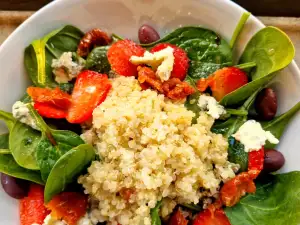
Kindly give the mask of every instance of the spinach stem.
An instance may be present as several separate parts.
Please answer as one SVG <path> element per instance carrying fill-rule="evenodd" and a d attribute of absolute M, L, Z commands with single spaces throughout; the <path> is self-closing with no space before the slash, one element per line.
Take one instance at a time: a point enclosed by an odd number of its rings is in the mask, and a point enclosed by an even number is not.
<path fill-rule="evenodd" d="M 0 155 L 7 154 L 11 155 L 11 151 L 8 149 L 0 149 Z"/>
<path fill-rule="evenodd" d="M 32 104 L 27 104 L 28 110 L 29 108 L 30 113 L 33 117 L 38 126 L 41 130 L 41 131 L 48 139 L 51 143 L 51 144 L 55 146 L 57 144 L 52 134 L 50 129 L 43 119 L 37 112 L 33 107 Z"/>
<path fill-rule="evenodd" d="M 246 116 L 248 115 L 248 111 L 247 110 L 239 109 L 226 109 L 226 112 L 231 115 L 242 116 Z"/>
<path fill-rule="evenodd" d="M 236 27 L 231 40 L 230 39 L 230 44 L 229 44 L 231 48 L 233 48 L 239 35 L 241 32 L 244 26 L 251 14 L 249 12 L 245 12 L 241 17 L 241 18 L 237 26 L 238 27 Z"/>
<path fill-rule="evenodd" d="M 245 63 L 234 66 L 235 67 L 243 70 L 251 68 L 256 67 L 257 64 L 254 62 L 247 62 L 249 63 Z"/>
<path fill-rule="evenodd" d="M 112 35 L 114 41 L 125 40 L 123 38 L 114 33 Z"/>

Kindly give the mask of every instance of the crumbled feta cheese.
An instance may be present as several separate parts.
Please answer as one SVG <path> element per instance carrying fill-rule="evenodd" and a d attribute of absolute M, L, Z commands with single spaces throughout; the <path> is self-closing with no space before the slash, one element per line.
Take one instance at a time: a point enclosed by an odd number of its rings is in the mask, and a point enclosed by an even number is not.
<path fill-rule="evenodd" d="M 52 217 L 50 213 L 44 220 L 43 225 L 67 225 L 64 221 L 60 220 L 58 220 Z"/>
<path fill-rule="evenodd" d="M 84 67 L 83 62 L 81 62 L 77 63 L 72 61 L 72 52 L 64 52 L 59 59 L 53 59 L 52 63 L 53 73 L 54 73 L 56 82 L 61 83 L 66 83 L 76 77 L 81 72 Z"/>
<path fill-rule="evenodd" d="M 207 95 L 204 95 L 204 94 L 200 96 L 198 101 L 198 105 L 202 111 L 207 111 L 207 113 L 215 119 L 219 119 L 221 115 L 226 114 L 226 111 L 223 106 L 218 103 L 215 98 Z"/>
<path fill-rule="evenodd" d="M 58 220 L 52 217 L 50 213 L 44 220 L 43 225 L 68 225 L 65 221 L 61 220 Z M 80 219 L 77 223 L 77 225 L 93 225 L 93 224 L 90 219 L 87 213 L 86 212 L 85 216 Z M 34 225 L 40 225 L 38 224 L 31 224 Z"/>
<path fill-rule="evenodd" d="M 86 212 L 85 216 L 80 219 L 77 223 L 77 225 L 93 225 L 93 224 L 90 218 L 89 217 L 89 216 Z"/>
<path fill-rule="evenodd" d="M 143 57 L 133 56 L 130 58 L 130 62 L 136 65 L 145 64 L 146 64 L 152 67 L 152 69 L 156 70 L 156 75 L 163 81 L 169 80 L 171 73 L 173 70 L 174 61 L 173 48 L 172 48 L 168 46 L 168 47 L 160 51 L 153 53 L 151 53 L 147 51 L 145 52 Z"/>
<path fill-rule="evenodd" d="M 22 123 L 26 124 L 36 130 L 40 130 L 39 129 L 34 119 L 30 113 L 28 108 L 26 104 L 20 101 L 18 101 L 13 105 L 12 109 L 12 113 L 14 118 L 15 118 Z"/>
<path fill-rule="evenodd" d="M 235 139 L 239 141 L 244 145 L 246 153 L 247 152 L 260 150 L 259 149 L 266 144 L 266 140 L 273 144 L 278 144 L 279 140 L 269 131 L 265 131 L 262 127 L 260 123 L 259 123 L 254 120 L 249 120 L 244 123 L 234 135 L 232 135 Z"/>

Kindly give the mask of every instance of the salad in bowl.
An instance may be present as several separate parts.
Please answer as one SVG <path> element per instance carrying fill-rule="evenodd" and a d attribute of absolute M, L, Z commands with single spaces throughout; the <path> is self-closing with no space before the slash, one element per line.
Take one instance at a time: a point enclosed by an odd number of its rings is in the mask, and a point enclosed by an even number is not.
<path fill-rule="evenodd" d="M 24 51 L 24 62 L 27 74 L 32 82 L 21 99 L 13 104 L 11 112 L 0 111 L 0 119 L 6 123 L 9 132 L 0 136 L 0 169 L 3 188 L 13 198 L 20 199 L 20 225 L 91 225 L 101 224 L 114 225 L 185 225 L 296 224 L 300 223 L 299 204 L 300 172 L 296 171 L 283 174 L 274 173 L 284 165 L 284 156 L 275 149 L 287 125 L 300 108 L 300 102 L 284 114 L 277 115 L 277 101 L 276 92 L 269 85 L 279 71 L 291 64 L 295 54 L 294 46 L 286 34 L 274 27 L 264 27 L 251 38 L 238 61 L 233 58 L 233 48 L 250 14 L 244 12 L 229 43 L 214 31 L 198 26 L 179 27 L 161 38 L 153 27 L 144 24 L 138 31 L 138 42 L 121 37 L 116 34 L 109 34 L 100 28 L 91 29 L 85 33 L 75 26 L 68 25 L 53 31 L 30 44 Z"/>

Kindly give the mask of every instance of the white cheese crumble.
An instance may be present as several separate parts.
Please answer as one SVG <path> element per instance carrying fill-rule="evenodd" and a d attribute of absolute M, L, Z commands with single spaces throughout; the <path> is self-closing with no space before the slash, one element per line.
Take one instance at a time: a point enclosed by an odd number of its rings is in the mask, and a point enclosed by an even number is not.
<path fill-rule="evenodd" d="M 207 113 L 215 119 L 219 119 L 221 115 L 226 114 L 226 111 L 223 106 L 218 103 L 215 98 L 207 95 L 202 94 L 204 95 L 200 95 L 199 99 L 198 100 L 198 105 L 202 111 L 207 111 Z"/>
<path fill-rule="evenodd" d="M 64 52 L 59 59 L 53 59 L 52 64 L 53 72 L 55 76 L 55 81 L 59 83 L 67 83 L 76 77 L 81 72 L 84 67 L 83 62 L 75 63 L 77 62 L 72 61 L 72 52 Z"/>
<path fill-rule="evenodd" d="M 269 131 L 264 131 L 260 123 L 255 121 L 256 120 L 249 120 L 244 123 L 234 135 L 232 135 L 235 139 L 239 141 L 244 145 L 245 151 L 245 152 L 256 151 L 266 144 L 266 140 L 273 144 L 278 144 L 279 140 Z"/>
<path fill-rule="evenodd" d="M 52 217 L 50 213 L 44 220 L 43 225 L 68 225 L 65 221 L 61 220 L 58 220 Z M 89 218 L 88 214 L 86 212 L 85 216 L 80 219 L 77 223 L 77 225 L 94 225 Z M 34 225 L 40 225 L 38 224 L 31 224 Z"/>
<path fill-rule="evenodd" d="M 13 105 L 12 109 L 12 113 L 14 118 L 15 118 L 22 123 L 26 124 L 36 130 L 40 130 L 39 129 L 34 119 L 30 113 L 29 108 L 28 110 L 27 104 L 24 103 L 20 101 L 18 101 Z"/>
<path fill-rule="evenodd" d="M 160 81 L 165 81 L 169 80 L 169 79 L 173 70 L 174 60 L 174 56 L 173 54 L 174 50 L 169 45 L 168 47 L 160 51 L 153 53 L 146 51 L 142 57 L 134 56 L 130 57 L 130 62 L 136 65 L 145 64 L 152 67 L 153 70 L 156 70 L 156 75 L 162 80 Z"/>

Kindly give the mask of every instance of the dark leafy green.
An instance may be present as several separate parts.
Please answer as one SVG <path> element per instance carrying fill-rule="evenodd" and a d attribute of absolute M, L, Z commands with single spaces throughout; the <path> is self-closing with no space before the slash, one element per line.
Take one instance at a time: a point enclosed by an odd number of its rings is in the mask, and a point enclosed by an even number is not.
<path fill-rule="evenodd" d="M 48 179 L 46 183 L 45 191 L 44 193 L 45 201 L 48 202 L 52 199 L 52 197 L 61 192 L 65 189 L 67 185 L 73 182 L 77 177 L 90 163 L 94 159 L 95 155 L 94 149 L 91 145 L 83 144 L 72 149 L 62 156 L 56 163 L 50 173 Z"/>
<path fill-rule="evenodd" d="M 159 201 L 154 208 L 152 208 L 150 212 L 151 218 L 151 225 L 161 225 L 161 220 L 159 215 L 159 211 L 162 204 L 162 201 Z"/>
<path fill-rule="evenodd" d="M 247 84 L 225 96 L 220 102 L 224 106 L 236 105 L 240 104 L 245 100 L 255 91 L 262 86 L 264 86 L 277 75 L 274 73 L 284 68 L 291 63 L 293 59 L 295 54 L 295 50 L 293 45 L 291 41 L 287 35 L 283 32 L 277 28 L 273 27 L 266 27 L 261 30 L 254 35 L 248 44 L 240 60 L 240 64 L 251 62 L 256 62 L 256 67 L 249 72 L 250 82 Z"/>
<path fill-rule="evenodd" d="M 184 28 L 179 28 L 169 34 L 163 38 L 153 43 L 141 46 L 149 48 L 159 43 L 170 43 L 182 48 L 186 51 L 190 60 L 191 60 L 188 75 L 191 79 L 196 80 L 203 77 L 206 77 L 220 68 L 226 66 L 232 65 L 232 52 L 230 47 L 228 43 L 213 31 L 199 27 L 182 27 Z"/>
<path fill-rule="evenodd" d="M 36 158 L 42 175 L 42 179 L 46 182 L 49 175 L 53 167 L 58 160 L 66 153 L 73 148 L 79 145 L 84 144 L 84 141 L 80 137 L 80 136 L 75 133 L 71 131 L 63 130 L 55 130 L 50 128 L 33 108 L 32 105 L 27 105 L 38 126 L 42 132 L 42 136 L 35 150 L 36 152 Z"/>
<path fill-rule="evenodd" d="M 236 163 L 240 165 L 241 169 L 241 171 L 246 171 L 246 170 L 248 166 L 248 155 L 244 150 L 244 146 L 233 138 L 230 136 L 233 134 L 247 121 L 247 116 L 245 115 L 241 115 L 243 116 L 232 116 L 228 119 L 225 121 L 216 121 L 213 126 L 211 130 L 215 133 L 219 133 L 225 135 L 223 136 L 228 137 L 229 145 L 228 154 L 228 158 L 230 162 Z M 261 87 L 257 90 L 251 95 L 239 109 L 240 110 L 244 111 L 248 111 L 255 100 L 255 99 L 257 95 L 263 87 Z"/>
<path fill-rule="evenodd" d="M 292 108 L 287 112 L 277 117 L 270 121 L 261 122 L 262 126 L 264 130 L 269 131 L 278 139 L 281 137 L 285 129 L 293 117 L 300 109 L 300 102 L 299 102 Z M 268 142 L 265 146 L 265 148 L 270 149 L 274 148 L 277 145 L 272 144 Z"/>
<path fill-rule="evenodd" d="M 86 65 L 85 68 L 88 69 L 96 71 L 100 73 L 109 73 L 109 72 L 111 68 L 109 62 L 108 63 L 107 52 L 110 46 L 100 46 L 102 47 L 98 47 L 94 48 L 88 56 L 86 61 Z"/>
<path fill-rule="evenodd" d="M 42 87 L 54 87 L 58 85 L 53 78 L 51 65 L 53 59 L 58 59 L 63 52 L 75 52 L 80 40 L 84 35 L 78 28 L 68 25 L 60 29 L 53 31 L 41 39 L 33 41 L 32 44 L 25 49 L 25 54 L 24 59 L 25 67 L 34 85 Z"/>
<path fill-rule="evenodd" d="M 40 173 L 37 171 L 29 170 L 22 167 L 17 164 L 14 159 L 12 155 L 8 154 L 3 154 L 3 151 L 1 151 L 0 158 L 0 172 L 11 176 L 25 180 L 31 181 L 35 183 L 42 184 L 44 184 L 44 182 L 42 181 Z"/>
<path fill-rule="evenodd" d="M 41 139 L 41 133 L 22 123 L 18 122 L 16 122 L 11 131 L 9 137 L 9 147 L 12 154 L 16 162 L 22 167 L 32 170 L 39 170 L 39 167 L 36 158 L 36 148 L 38 145 Z"/>
<path fill-rule="evenodd" d="M 230 208 L 225 208 L 225 212 L 232 225 L 268 225 L 272 224 L 277 225 L 298 225 L 300 221 L 300 172 L 297 171 L 284 174 L 270 175 L 256 182 L 257 189 L 255 194 L 249 194 L 243 198 L 241 200 L 238 204 Z"/>
<path fill-rule="evenodd" d="M 229 142 L 228 155 L 228 160 L 233 163 L 239 164 L 240 166 L 240 171 L 242 172 L 247 171 L 248 167 L 248 154 L 244 149 L 244 145 L 237 141 L 233 137 L 229 137 L 228 142 Z"/>

